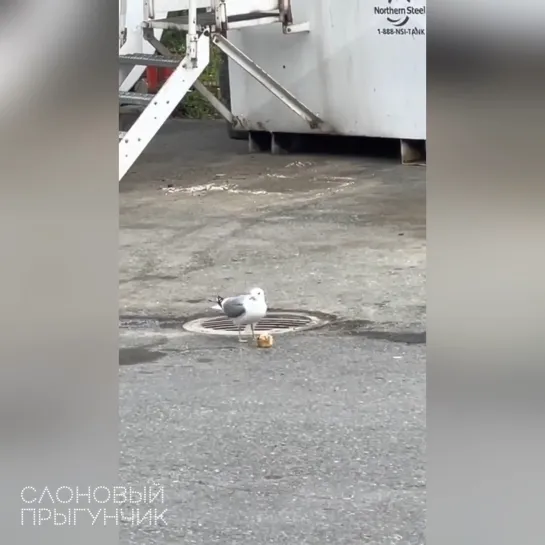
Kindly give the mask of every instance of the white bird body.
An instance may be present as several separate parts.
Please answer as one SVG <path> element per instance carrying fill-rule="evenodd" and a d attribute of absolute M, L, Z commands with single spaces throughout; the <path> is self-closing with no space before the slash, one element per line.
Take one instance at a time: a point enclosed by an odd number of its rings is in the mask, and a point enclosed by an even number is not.
<path fill-rule="evenodd" d="M 265 317 L 267 312 L 267 305 L 264 299 L 258 299 L 251 297 L 247 297 L 244 302 L 245 313 L 239 317 L 233 318 L 233 322 L 238 325 L 248 325 L 255 324 Z"/>
<path fill-rule="evenodd" d="M 250 324 L 252 331 L 252 336 L 255 336 L 254 325 L 266 316 L 268 309 L 264 292 L 261 288 L 254 288 L 247 294 L 225 298 L 217 296 L 217 305 L 213 308 L 221 309 L 227 317 L 229 317 L 239 329 L 239 340 L 241 340 L 241 329 Z"/>

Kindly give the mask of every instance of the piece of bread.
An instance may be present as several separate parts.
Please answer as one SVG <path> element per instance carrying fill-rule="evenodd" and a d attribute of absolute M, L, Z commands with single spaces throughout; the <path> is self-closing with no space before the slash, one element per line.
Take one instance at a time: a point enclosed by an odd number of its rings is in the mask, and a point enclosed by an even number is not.
<path fill-rule="evenodd" d="M 269 348 L 273 346 L 274 341 L 272 335 L 268 334 L 262 334 L 257 337 L 257 346 L 261 348 Z"/>

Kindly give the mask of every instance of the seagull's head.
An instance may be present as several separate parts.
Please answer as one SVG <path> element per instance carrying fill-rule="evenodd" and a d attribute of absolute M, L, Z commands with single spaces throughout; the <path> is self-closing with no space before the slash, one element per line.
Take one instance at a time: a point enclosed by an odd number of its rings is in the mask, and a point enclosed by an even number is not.
<path fill-rule="evenodd" d="M 258 300 L 262 300 L 266 297 L 265 296 L 264 290 L 258 287 L 256 287 L 251 289 L 249 293 L 251 297 L 252 297 Z"/>

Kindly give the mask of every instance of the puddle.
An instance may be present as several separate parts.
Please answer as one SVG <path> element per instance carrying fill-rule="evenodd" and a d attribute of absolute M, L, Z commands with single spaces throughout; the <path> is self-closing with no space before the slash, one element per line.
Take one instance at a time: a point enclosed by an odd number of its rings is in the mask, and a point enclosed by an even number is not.
<path fill-rule="evenodd" d="M 371 339 L 388 341 L 393 343 L 408 344 L 426 344 L 427 331 L 405 331 L 393 330 L 396 324 L 381 324 L 382 329 L 376 329 L 378 324 L 374 322 L 363 320 L 340 320 L 325 328 L 329 333 L 339 335 L 354 336 Z M 392 330 L 385 329 L 390 325 Z"/>
<path fill-rule="evenodd" d="M 315 312 L 303 311 L 317 317 L 323 321 L 317 329 L 309 328 L 304 332 L 321 335 L 352 336 L 403 344 L 416 345 L 426 344 L 427 338 L 427 331 L 405 330 L 400 329 L 400 324 L 390 323 L 381 323 L 365 320 L 343 320 L 331 315 Z M 153 336 L 172 337 L 190 333 L 183 330 L 186 324 L 195 320 L 204 319 L 199 315 L 184 318 L 162 317 L 132 317 L 126 316 L 120 318 L 120 329 L 126 332 L 135 331 L 140 337 L 148 333 Z M 135 350 L 135 354 L 127 353 L 126 357 L 135 360 L 141 359 L 145 361 L 134 361 L 134 363 L 143 363 L 153 361 L 163 356 L 165 352 L 151 350 L 149 344 L 147 348 L 131 349 L 125 350 Z M 271 317 L 274 318 L 274 314 L 280 312 L 296 313 L 301 311 L 290 310 L 270 309 Z M 212 314 L 209 318 L 217 317 L 217 314 Z"/>
<path fill-rule="evenodd" d="M 125 366 L 149 363 L 153 363 L 165 356 L 165 353 L 161 351 L 155 350 L 145 347 L 132 347 L 128 348 L 119 348 L 119 366 Z"/>

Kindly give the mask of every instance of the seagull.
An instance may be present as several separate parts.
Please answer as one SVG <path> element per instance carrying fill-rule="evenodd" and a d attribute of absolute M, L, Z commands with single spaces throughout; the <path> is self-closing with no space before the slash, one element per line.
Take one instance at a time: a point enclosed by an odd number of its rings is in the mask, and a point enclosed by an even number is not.
<path fill-rule="evenodd" d="M 266 303 L 264 290 L 257 287 L 252 289 L 246 294 L 225 298 L 217 296 L 216 300 L 217 304 L 213 308 L 223 311 L 226 316 L 232 320 L 234 324 L 238 326 L 238 334 L 239 342 L 245 342 L 241 336 L 241 330 L 250 324 L 252 335 L 252 339 L 255 339 L 254 325 L 260 320 L 265 317 L 268 308 Z"/>

